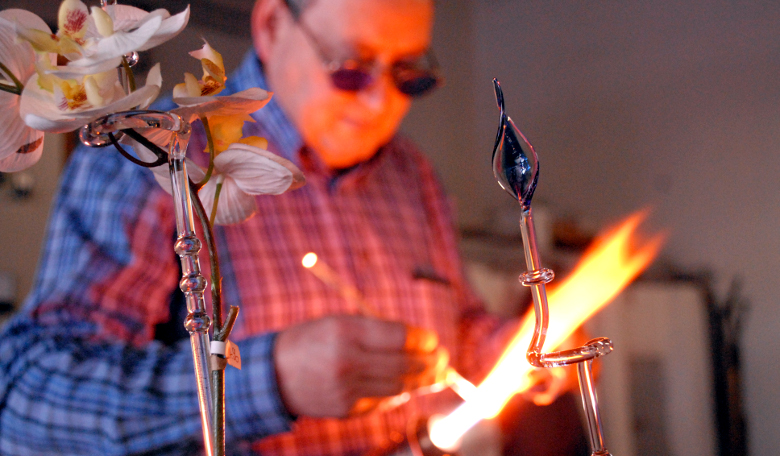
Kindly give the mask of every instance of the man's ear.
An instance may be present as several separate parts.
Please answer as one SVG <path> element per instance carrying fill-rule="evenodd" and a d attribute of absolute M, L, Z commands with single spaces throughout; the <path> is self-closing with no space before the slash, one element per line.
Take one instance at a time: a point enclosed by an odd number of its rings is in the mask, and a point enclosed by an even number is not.
<path fill-rule="evenodd" d="M 281 4 L 279 0 L 256 0 L 252 11 L 251 24 L 252 38 L 255 51 L 262 62 L 266 62 L 270 55 L 274 44 L 278 38 L 279 28 L 279 15 Z"/>

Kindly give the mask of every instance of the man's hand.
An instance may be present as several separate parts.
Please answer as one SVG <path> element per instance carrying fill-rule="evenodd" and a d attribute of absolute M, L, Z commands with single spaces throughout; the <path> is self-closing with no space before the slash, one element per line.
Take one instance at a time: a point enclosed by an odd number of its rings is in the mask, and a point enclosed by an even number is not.
<path fill-rule="evenodd" d="M 567 367 L 544 368 L 534 369 L 530 374 L 534 385 L 522 394 L 525 399 L 531 401 L 538 406 L 546 406 L 551 404 L 557 400 L 562 394 L 577 390 L 578 386 L 576 368 L 576 366 L 565 366 Z"/>
<path fill-rule="evenodd" d="M 289 328 L 278 335 L 274 353 L 278 385 L 284 402 L 289 412 L 296 415 L 342 417 L 348 416 L 360 398 L 392 396 L 432 381 L 441 363 L 442 350 L 437 350 L 438 338 L 433 332 L 417 328 L 410 328 L 402 323 L 385 321 L 357 315 L 335 315 L 303 323 Z"/>

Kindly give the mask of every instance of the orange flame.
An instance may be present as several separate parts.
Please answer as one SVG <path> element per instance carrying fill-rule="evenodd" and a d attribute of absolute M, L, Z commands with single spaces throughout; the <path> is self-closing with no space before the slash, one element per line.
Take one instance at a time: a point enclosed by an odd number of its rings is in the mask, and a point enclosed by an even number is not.
<path fill-rule="evenodd" d="M 559 346 L 584 322 L 608 303 L 649 265 L 657 254 L 663 242 L 664 235 L 656 235 L 633 252 L 631 247 L 636 229 L 646 216 L 648 211 L 641 211 L 630 216 L 616 228 L 596 240 L 567 280 L 559 286 L 549 291 L 548 300 L 550 323 L 545 344 L 545 350 Z M 494 368 L 469 399 L 449 415 L 432 419 L 429 424 L 431 440 L 436 446 L 445 450 L 455 450 L 462 435 L 480 420 L 495 417 L 513 395 L 526 390 L 532 385 L 530 374 L 533 368 L 526 360 L 526 350 L 532 337 L 534 325 L 534 317 L 532 309 L 524 319 L 519 331 Z"/>

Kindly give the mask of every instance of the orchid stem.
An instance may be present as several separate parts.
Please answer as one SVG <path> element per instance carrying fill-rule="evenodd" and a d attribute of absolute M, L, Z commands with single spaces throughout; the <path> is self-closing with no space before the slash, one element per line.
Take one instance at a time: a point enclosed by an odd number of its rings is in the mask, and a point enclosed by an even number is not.
<path fill-rule="evenodd" d="M 18 87 L 13 86 L 1 83 L 0 84 L 0 90 L 17 95 L 21 95 L 21 90 L 18 89 Z"/>
<path fill-rule="evenodd" d="M 214 165 L 215 151 L 213 139 L 208 121 L 208 119 L 204 116 L 199 116 L 204 128 L 206 135 L 207 141 L 207 145 L 209 156 L 209 162 L 207 170 L 205 175 L 203 179 L 196 186 L 197 190 L 201 188 L 208 182 L 212 175 L 214 169 Z"/>
<path fill-rule="evenodd" d="M 211 214 L 209 221 L 212 227 L 214 226 L 214 222 L 216 217 L 219 199 L 220 194 L 222 189 L 222 182 L 217 182 L 216 189 Z"/>
<path fill-rule="evenodd" d="M 158 159 L 154 162 L 148 163 L 143 162 L 129 155 L 116 142 L 114 145 L 124 156 L 134 163 L 141 166 L 150 167 L 159 166 L 168 162 L 168 153 L 164 151 L 158 146 L 136 131 L 132 129 L 123 129 L 121 131 L 148 149 L 156 155 Z M 109 136 L 113 136 L 110 133 Z"/>
<path fill-rule="evenodd" d="M 216 248 L 213 231 L 213 224 L 207 223 L 206 214 L 196 190 L 191 186 L 191 198 L 193 201 L 193 207 L 201 223 L 203 230 L 204 238 L 208 250 L 211 269 L 212 289 L 212 297 L 213 319 L 215 335 L 221 333 L 223 323 L 222 316 L 221 293 L 221 276 Z"/>
<path fill-rule="evenodd" d="M 0 90 L 16 94 L 20 96 L 24 88 L 23 83 L 0 61 L 0 70 L 8 76 L 14 84 L 14 86 L 9 85 L 0 83 Z"/>
<path fill-rule="evenodd" d="M 136 84 L 133 71 L 128 62 L 126 58 L 123 55 L 122 60 L 122 65 L 125 77 L 129 88 L 129 92 L 133 92 L 136 91 Z"/>
<path fill-rule="evenodd" d="M 231 306 L 227 321 L 223 321 L 222 314 L 221 289 L 221 276 L 215 240 L 213 230 L 213 225 L 206 220 L 206 214 L 194 185 L 190 180 L 190 192 L 193 208 L 201 223 L 204 238 L 208 250 L 211 270 L 212 311 L 212 318 L 214 333 L 213 340 L 225 341 L 232 328 L 238 313 L 238 307 Z M 214 452 L 216 456 L 225 455 L 225 437 L 223 432 L 225 424 L 225 394 L 224 369 L 212 370 L 211 375 L 215 426 L 214 427 Z"/>

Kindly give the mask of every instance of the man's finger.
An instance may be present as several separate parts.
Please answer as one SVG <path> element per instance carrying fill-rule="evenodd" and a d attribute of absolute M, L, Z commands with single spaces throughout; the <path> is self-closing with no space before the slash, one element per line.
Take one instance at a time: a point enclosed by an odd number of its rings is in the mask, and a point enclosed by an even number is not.
<path fill-rule="evenodd" d="M 359 345 L 367 351 L 402 351 L 406 343 L 406 326 L 402 323 L 383 320 L 365 317 L 356 317 L 353 322 L 355 326 L 351 329 L 355 331 L 354 334 Z"/>
<path fill-rule="evenodd" d="M 417 327 L 407 326 L 406 337 L 404 348 L 406 350 L 416 352 L 429 353 L 436 349 L 438 345 L 438 337 L 436 333 L 430 330 Z"/>

